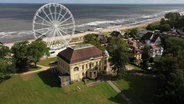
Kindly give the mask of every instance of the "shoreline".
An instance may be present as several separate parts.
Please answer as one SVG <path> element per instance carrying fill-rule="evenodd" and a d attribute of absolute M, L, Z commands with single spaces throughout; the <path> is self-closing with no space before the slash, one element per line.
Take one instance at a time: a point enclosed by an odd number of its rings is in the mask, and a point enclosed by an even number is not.
<path fill-rule="evenodd" d="M 149 20 L 139 23 L 133 24 L 126 26 L 118 26 L 120 27 L 115 26 L 117 27 L 105 28 L 98 31 L 88 31 L 80 33 L 75 34 L 71 37 L 74 38 L 79 38 L 84 36 L 88 34 L 94 34 L 92 33 L 97 34 L 108 32 L 118 31 L 123 30 L 132 29 L 133 28 L 146 27 L 148 24 L 156 22 L 159 22 L 161 18 L 154 18 L 156 19 Z M 4 45 L 10 48 L 12 47 L 14 43 L 17 43 L 15 42 L 12 42 L 8 43 L 4 43 Z M 29 40 L 26 40 L 30 42 L 34 41 L 34 39 L 33 39 Z M 46 38 L 42 39 L 45 41 L 48 39 Z M 19 42 L 21 41 L 16 41 Z"/>

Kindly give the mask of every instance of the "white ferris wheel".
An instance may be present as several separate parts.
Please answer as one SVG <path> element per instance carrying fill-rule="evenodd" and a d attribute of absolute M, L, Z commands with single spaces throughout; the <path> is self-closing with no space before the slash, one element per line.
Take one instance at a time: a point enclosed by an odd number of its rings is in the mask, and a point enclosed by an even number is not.
<path fill-rule="evenodd" d="M 40 38 L 45 38 L 48 45 L 48 47 L 52 50 L 59 50 L 67 47 L 75 31 L 75 21 L 73 16 L 69 9 L 62 5 L 57 3 L 49 3 L 45 5 L 44 5 L 38 9 L 34 16 L 33 21 L 33 25 L 32 23 L 34 37 L 37 39 Z"/>

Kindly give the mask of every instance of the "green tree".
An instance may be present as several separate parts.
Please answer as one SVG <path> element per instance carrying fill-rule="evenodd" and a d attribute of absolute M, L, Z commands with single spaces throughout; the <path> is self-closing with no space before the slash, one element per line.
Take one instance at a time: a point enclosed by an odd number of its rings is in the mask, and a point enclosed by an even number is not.
<path fill-rule="evenodd" d="M 112 37 L 114 38 L 110 39 L 110 43 L 107 48 L 108 51 L 110 55 L 111 56 L 110 61 L 112 65 L 114 70 L 117 71 L 117 77 L 121 71 L 122 72 L 125 68 L 126 63 L 127 64 L 129 60 L 128 53 L 128 46 L 126 42 L 118 37 Z"/>
<path fill-rule="evenodd" d="M 0 58 L 0 81 L 1 83 L 4 78 L 5 78 L 7 74 L 6 73 L 8 65 L 7 64 L 4 60 L 5 59 Z"/>
<path fill-rule="evenodd" d="M 159 94 L 160 103 L 163 104 L 183 104 L 184 100 L 184 69 L 184 64 L 183 66 L 184 60 L 184 39 L 172 37 L 169 37 L 164 39 L 165 41 L 165 49 L 164 54 L 161 59 L 156 61 L 155 64 L 155 69 L 157 69 L 159 74 L 157 75 L 159 76 L 158 78 L 159 84 L 158 82 Z"/>
<path fill-rule="evenodd" d="M 6 68 L 7 70 L 8 65 L 6 61 L 3 60 L 5 59 L 0 58 L 0 72 L 2 73 L 6 73 Z"/>
<path fill-rule="evenodd" d="M 96 34 L 87 34 L 89 35 L 85 35 L 84 38 L 84 43 L 85 43 L 91 44 L 97 47 L 102 50 L 105 50 L 105 47 L 102 46 L 100 42 L 95 35 Z"/>
<path fill-rule="evenodd" d="M 153 31 L 157 29 L 159 29 L 159 25 L 155 23 L 153 23 L 148 25 L 147 25 L 146 29 L 149 30 Z"/>
<path fill-rule="evenodd" d="M 170 13 L 165 14 L 165 18 L 167 19 L 170 26 L 170 27 L 175 28 L 173 27 L 177 27 L 177 21 L 179 20 L 180 16 L 181 15 L 177 12 L 173 12 L 175 13 L 170 12 Z"/>
<path fill-rule="evenodd" d="M 16 67 L 20 70 L 25 70 L 25 69 L 29 64 L 30 62 L 28 56 L 28 46 L 29 42 L 28 41 L 24 41 L 22 42 L 16 43 L 12 46 L 11 50 L 13 54 L 13 58 L 15 62 Z"/>
<path fill-rule="evenodd" d="M 176 23 L 176 27 L 179 28 L 184 29 L 184 16 L 182 16 L 178 19 L 180 20 L 175 21 L 178 23 Z"/>
<path fill-rule="evenodd" d="M 0 58 L 4 58 L 10 54 L 10 50 L 9 47 L 2 45 L 0 45 Z"/>
<path fill-rule="evenodd" d="M 166 45 L 164 53 L 167 54 L 171 54 L 175 57 L 178 56 L 179 51 L 180 51 L 184 50 L 184 39 L 175 37 L 170 37 L 166 39 L 165 38 L 165 43 Z"/>
<path fill-rule="evenodd" d="M 170 31 L 171 30 L 171 26 L 168 24 L 162 24 L 164 25 L 160 25 L 160 27 L 159 27 L 161 32 Z"/>
<path fill-rule="evenodd" d="M 37 62 L 39 62 L 39 61 L 44 55 L 49 56 L 49 48 L 47 46 L 46 42 L 42 41 L 43 40 L 39 39 L 34 41 L 30 44 L 29 43 L 28 52 L 29 60 L 35 63 L 33 64 L 36 66 L 37 66 Z"/>
<path fill-rule="evenodd" d="M 169 22 L 163 18 L 160 20 L 160 25 L 169 24 Z"/>
<path fill-rule="evenodd" d="M 148 46 L 144 46 L 142 54 L 142 58 L 141 67 L 143 70 L 147 70 L 148 68 L 148 66 L 150 58 L 150 47 Z"/>
<path fill-rule="evenodd" d="M 184 71 L 179 69 L 178 70 L 177 62 L 177 58 L 172 56 L 173 55 L 165 55 L 165 56 L 155 62 L 155 67 L 158 71 L 159 69 L 158 80 L 158 96 L 161 104 L 183 104 L 184 100 L 184 89 L 183 91 L 184 85 Z"/>
<path fill-rule="evenodd" d="M 129 30 L 129 34 L 135 39 L 137 38 L 138 29 L 136 28 L 131 29 Z"/>

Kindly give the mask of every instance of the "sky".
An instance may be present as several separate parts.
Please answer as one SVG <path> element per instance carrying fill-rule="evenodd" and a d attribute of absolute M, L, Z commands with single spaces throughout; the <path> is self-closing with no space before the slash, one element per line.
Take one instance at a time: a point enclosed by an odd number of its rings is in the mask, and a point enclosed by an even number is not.
<path fill-rule="evenodd" d="M 0 0 L 0 3 L 47 3 L 51 2 L 62 3 L 77 3 L 81 4 L 82 3 L 87 4 L 85 3 L 90 4 L 184 4 L 184 0 Z"/>

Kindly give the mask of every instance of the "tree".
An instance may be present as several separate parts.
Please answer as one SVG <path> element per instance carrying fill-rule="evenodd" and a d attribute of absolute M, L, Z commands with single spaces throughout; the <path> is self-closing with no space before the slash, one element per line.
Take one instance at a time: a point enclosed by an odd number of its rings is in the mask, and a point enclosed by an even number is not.
<path fill-rule="evenodd" d="M 95 35 L 96 34 L 87 34 L 89 35 L 85 35 L 84 38 L 84 43 L 92 44 L 93 45 L 102 50 L 106 49 L 101 45 L 101 43 L 100 42 Z"/>
<path fill-rule="evenodd" d="M 169 24 L 169 22 L 163 18 L 160 20 L 160 25 L 167 24 Z"/>
<path fill-rule="evenodd" d="M 173 12 L 175 13 L 170 12 L 170 13 L 165 14 L 165 18 L 167 19 L 170 26 L 170 27 L 175 28 L 173 27 L 177 27 L 177 21 L 179 20 L 180 16 L 181 15 L 177 12 Z"/>
<path fill-rule="evenodd" d="M 10 50 L 9 47 L 2 45 L 0 45 L 0 58 L 4 58 L 8 55 L 10 54 Z"/>
<path fill-rule="evenodd" d="M 28 52 L 28 46 L 29 42 L 28 41 L 24 41 L 22 42 L 16 43 L 12 46 L 11 50 L 13 54 L 13 58 L 15 62 L 15 66 L 18 68 L 20 69 L 18 70 L 23 70 L 28 66 L 30 62 L 29 63 Z"/>
<path fill-rule="evenodd" d="M 4 61 L 4 59 L 0 58 L 0 73 L 6 73 L 6 70 L 8 66 L 7 62 Z"/>
<path fill-rule="evenodd" d="M 170 31 L 171 30 L 171 26 L 168 24 L 162 24 L 164 25 L 160 25 L 160 27 L 159 27 L 161 32 Z"/>
<path fill-rule="evenodd" d="M 159 25 L 155 23 L 153 23 L 148 25 L 147 25 L 146 29 L 149 30 L 153 31 L 157 29 L 159 29 Z"/>
<path fill-rule="evenodd" d="M 183 104 L 184 100 L 184 89 L 183 91 L 184 85 L 184 72 L 183 70 L 179 70 L 177 64 L 177 58 L 172 56 L 172 55 L 167 54 L 169 55 L 166 55 L 159 60 L 155 62 L 155 68 L 159 71 L 158 78 L 158 90 L 159 94 L 158 96 L 161 104 Z"/>
<path fill-rule="evenodd" d="M 136 39 L 137 38 L 138 30 L 137 28 L 133 28 L 133 29 L 128 30 L 128 34 L 126 35 L 130 35 L 132 38 Z"/>
<path fill-rule="evenodd" d="M 111 64 L 113 67 L 113 69 L 117 71 L 117 77 L 121 71 L 122 72 L 125 68 L 125 66 L 128 62 L 129 61 L 128 56 L 128 47 L 127 43 L 123 40 L 117 37 L 112 37 L 112 39 L 110 39 L 110 43 L 107 48 L 108 51 L 111 57 L 110 60 Z"/>
<path fill-rule="evenodd" d="M 40 62 L 38 61 L 42 58 L 41 57 L 45 56 L 43 55 L 49 56 L 49 48 L 47 46 L 46 42 L 45 42 L 40 39 L 33 41 L 30 45 L 29 43 L 28 50 L 28 54 L 30 61 L 34 62 L 34 65 L 37 66 L 37 62 Z"/>
<path fill-rule="evenodd" d="M 179 38 L 175 37 L 170 37 L 166 39 L 165 40 L 166 47 L 165 48 L 164 54 L 171 54 L 175 57 L 178 56 L 179 51 L 180 51 L 184 50 L 184 39 Z"/>
<path fill-rule="evenodd" d="M 4 59 L 0 58 L 0 82 L 4 79 L 6 75 L 6 71 L 8 66 L 6 62 L 5 63 Z"/>
<path fill-rule="evenodd" d="M 147 70 L 148 69 L 148 65 L 150 58 L 150 47 L 149 46 L 145 46 L 143 49 L 142 58 L 141 67 L 143 70 Z"/>
<path fill-rule="evenodd" d="M 184 64 L 184 39 L 172 37 L 171 37 L 164 39 L 165 41 L 165 49 L 164 54 L 161 59 L 156 61 L 155 64 L 155 69 L 157 69 L 159 74 L 158 75 L 158 85 L 159 91 L 158 91 L 160 102 L 162 104 L 183 104 L 184 102 L 184 67 L 183 62 Z"/>
<path fill-rule="evenodd" d="M 178 19 L 180 20 L 175 21 L 178 23 L 176 23 L 176 27 L 179 28 L 184 29 L 184 16 L 182 16 Z"/>

